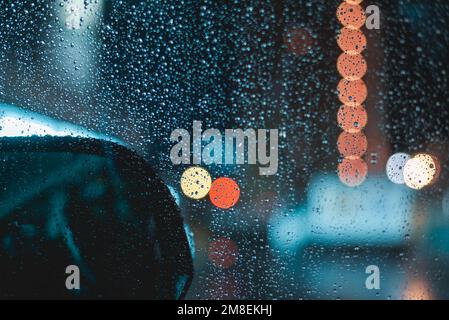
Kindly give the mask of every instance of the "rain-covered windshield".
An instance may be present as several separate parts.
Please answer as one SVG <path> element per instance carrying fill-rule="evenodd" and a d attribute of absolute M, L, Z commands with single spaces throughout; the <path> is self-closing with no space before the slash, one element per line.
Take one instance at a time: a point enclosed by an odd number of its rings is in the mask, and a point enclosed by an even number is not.
<path fill-rule="evenodd" d="M 164 180 L 179 205 L 186 224 L 193 235 L 195 276 L 187 297 L 193 299 L 310 299 L 371 298 L 376 299 L 449 298 L 449 187 L 448 183 L 449 121 L 448 63 L 449 51 L 449 3 L 444 0 L 353 1 L 271 0 L 226 1 L 206 0 L 167 1 L 49 0 L 5 1 L 0 2 L 0 102 L 68 122 L 119 139 L 141 154 Z M 228 137 L 240 129 L 246 134 L 230 151 Z M 205 149 L 207 142 L 218 141 L 214 148 Z M 372 276 L 380 275 L 380 284 Z"/>

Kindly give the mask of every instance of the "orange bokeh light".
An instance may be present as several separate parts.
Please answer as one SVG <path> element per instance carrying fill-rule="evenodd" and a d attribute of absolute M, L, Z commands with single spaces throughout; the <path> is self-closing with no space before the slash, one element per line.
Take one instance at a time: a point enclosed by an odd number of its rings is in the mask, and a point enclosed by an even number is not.
<path fill-rule="evenodd" d="M 368 166 L 365 161 L 361 158 L 367 151 L 368 143 L 366 136 L 362 131 L 366 126 L 368 118 L 367 113 L 363 105 L 367 97 L 368 93 L 367 87 L 365 83 L 362 79 L 367 71 L 367 62 L 361 54 L 366 48 L 367 44 L 367 37 L 358 29 L 362 27 L 366 20 L 366 16 L 363 8 L 359 5 L 363 0 L 346 0 L 337 8 L 337 18 L 344 27 L 337 38 L 337 42 L 343 53 L 338 57 L 337 66 L 338 71 L 343 78 L 338 85 L 338 91 L 339 99 L 344 105 L 340 107 L 337 117 L 338 125 L 345 131 L 339 135 L 337 144 L 339 152 L 345 157 L 338 166 L 338 175 L 341 182 L 351 187 L 355 187 L 361 185 L 365 180 L 368 174 Z"/>
<path fill-rule="evenodd" d="M 342 132 L 339 137 L 337 144 L 339 152 L 345 157 L 352 158 L 361 157 L 366 153 L 368 145 L 367 139 L 365 135 L 361 132 L 356 133 Z"/>
<path fill-rule="evenodd" d="M 350 159 L 348 158 L 344 158 L 338 167 L 338 175 L 341 182 L 351 187 L 355 187 L 361 185 L 365 180 L 368 174 L 368 167 L 366 163 L 363 159 L 359 158 Z"/>
<path fill-rule="evenodd" d="M 337 68 L 342 77 L 348 80 L 357 80 L 362 78 L 366 74 L 367 70 L 367 65 L 366 61 L 362 55 L 358 54 L 353 55 L 346 53 L 344 53 L 339 56 L 337 63 Z"/>
<path fill-rule="evenodd" d="M 408 284 L 404 291 L 403 295 L 403 299 L 406 300 L 432 300 L 432 295 L 428 286 L 424 279 L 411 279 Z"/>
<path fill-rule="evenodd" d="M 223 177 L 217 179 L 213 182 L 209 192 L 211 202 L 216 206 L 223 209 L 228 209 L 234 206 L 238 202 L 240 194 L 240 190 L 238 184 L 234 180 L 230 178 Z"/>
<path fill-rule="evenodd" d="M 360 30 L 348 28 L 347 27 L 342 29 L 337 39 L 337 42 L 342 51 L 351 54 L 359 54 L 366 48 L 367 44 L 367 40 L 365 35 Z"/>
<path fill-rule="evenodd" d="M 364 107 L 361 105 L 352 106 L 344 105 L 340 107 L 338 112 L 337 119 L 338 124 L 345 132 L 354 133 L 360 132 L 366 125 L 368 120 L 368 116 L 366 111 Z"/>
<path fill-rule="evenodd" d="M 338 86 L 339 99 L 343 104 L 348 105 L 353 105 L 353 106 L 362 104 L 366 100 L 368 93 L 366 85 L 364 81 L 360 79 L 351 81 L 351 80 L 342 79 L 339 83 Z"/>
<path fill-rule="evenodd" d="M 355 29 L 358 29 L 364 25 L 366 20 L 366 15 L 363 9 L 360 5 L 356 4 L 351 4 L 347 2 L 343 2 L 337 9 L 337 17 L 340 22 L 343 26 Z"/>

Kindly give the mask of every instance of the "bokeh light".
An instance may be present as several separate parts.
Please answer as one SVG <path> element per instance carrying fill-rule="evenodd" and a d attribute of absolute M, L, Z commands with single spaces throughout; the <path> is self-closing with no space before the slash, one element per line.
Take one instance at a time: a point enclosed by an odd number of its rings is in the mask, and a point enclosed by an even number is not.
<path fill-rule="evenodd" d="M 212 181 L 211 177 L 207 170 L 200 167 L 191 167 L 184 171 L 181 177 L 181 188 L 184 194 L 188 197 L 192 199 L 202 199 L 208 194 L 211 187 Z"/>
<path fill-rule="evenodd" d="M 366 48 L 367 44 L 367 40 L 365 35 L 361 31 L 357 29 L 353 29 L 346 27 L 341 30 L 339 36 L 338 34 L 337 42 L 341 50 L 349 54 L 360 54 Z"/>
<path fill-rule="evenodd" d="M 347 2 L 343 2 L 338 8 L 337 13 L 337 17 L 340 22 L 343 26 L 355 29 L 358 29 L 363 26 L 366 20 L 366 15 L 363 9 L 360 5 L 356 4 L 351 4 Z"/>
<path fill-rule="evenodd" d="M 411 279 L 404 290 L 403 297 L 404 300 L 432 300 L 432 295 L 428 286 L 425 280 L 423 279 Z"/>
<path fill-rule="evenodd" d="M 338 166 L 338 174 L 340 181 L 350 187 L 354 187 L 358 186 L 364 182 L 368 173 L 368 167 L 365 161 L 361 157 L 367 152 L 368 142 L 363 130 L 367 124 L 368 116 L 363 104 L 368 96 L 368 91 L 365 83 L 362 79 L 367 71 L 367 63 L 361 53 L 367 46 L 367 40 L 364 34 L 358 29 L 363 26 L 366 20 L 365 12 L 359 4 L 361 0 L 343 2 L 337 9 L 337 18 L 344 27 L 340 32 L 337 39 L 338 45 L 343 52 L 339 57 L 337 61 L 337 70 L 343 78 L 338 85 L 338 92 L 339 100 L 344 104 L 340 108 L 337 115 L 337 122 L 339 126 L 344 132 L 340 134 L 337 143 L 338 150 L 344 158 Z"/>
<path fill-rule="evenodd" d="M 358 54 L 353 55 L 346 53 L 342 53 L 339 57 L 337 63 L 337 68 L 339 72 L 344 79 L 351 80 L 357 80 L 362 78 L 366 74 L 367 70 L 367 65 L 366 61 L 362 55 Z"/>
<path fill-rule="evenodd" d="M 234 206 L 238 202 L 240 195 L 240 189 L 237 183 L 233 180 L 226 177 L 222 177 L 217 179 L 213 182 L 209 192 L 211 202 L 216 206 L 223 209 L 228 209 Z"/>
<path fill-rule="evenodd" d="M 367 113 L 365 109 L 362 105 L 358 105 L 354 106 L 342 105 L 338 111 L 337 120 L 338 124 L 342 130 L 346 131 L 344 132 L 355 133 L 360 132 L 366 126 L 368 119 Z"/>
<path fill-rule="evenodd" d="M 346 105 L 357 105 L 362 104 L 366 100 L 368 93 L 366 85 L 364 81 L 360 79 L 351 81 L 349 80 L 343 79 L 338 83 L 338 88 L 339 98 L 342 103 Z"/>
<path fill-rule="evenodd" d="M 306 54 L 310 50 L 313 45 L 313 39 L 310 33 L 307 29 L 299 27 L 294 27 L 287 32 L 285 36 L 284 41 L 287 46 L 287 50 L 299 56 Z"/>
<path fill-rule="evenodd" d="M 345 0 L 347 3 L 357 5 L 355 4 L 359 4 L 364 0 Z"/>
<path fill-rule="evenodd" d="M 361 157 L 366 153 L 368 145 L 367 139 L 364 133 L 360 132 L 356 133 L 342 132 L 339 137 L 337 144 L 339 152 L 345 157 L 350 158 Z"/>
<path fill-rule="evenodd" d="M 440 169 L 439 162 L 437 158 L 431 155 L 422 153 L 415 156 L 408 160 L 405 165 L 404 170 L 404 180 L 406 185 L 412 189 L 419 190 L 434 183 L 438 177 Z"/>
<path fill-rule="evenodd" d="M 410 155 L 409 155 L 405 153 L 395 153 L 388 159 L 386 167 L 386 173 L 389 180 L 396 184 L 403 184 L 405 183 L 404 178 L 404 170 L 406 162 L 410 159 Z"/>
<path fill-rule="evenodd" d="M 365 180 L 368 174 L 368 167 L 366 163 L 363 159 L 359 158 L 350 159 L 348 158 L 344 158 L 338 167 L 338 175 L 341 182 L 350 187 L 355 187 L 361 185 Z"/>
<path fill-rule="evenodd" d="M 221 237 L 211 242 L 210 243 L 208 249 L 208 256 L 210 261 L 217 267 L 225 269 L 232 267 L 235 263 L 237 258 L 238 252 L 238 248 L 234 241 L 225 237 Z"/>
<path fill-rule="evenodd" d="M 269 221 L 268 236 L 270 246 L 275 249 L 284 252 L 294 253 L 298 251 L 302 245 L 306 243 L 310 231 L 307 216 L 308 207 L 302 206 L 296 209 L 291 213 L 287 213 L 282 210 L 278 210 L 271 216 Z"/>

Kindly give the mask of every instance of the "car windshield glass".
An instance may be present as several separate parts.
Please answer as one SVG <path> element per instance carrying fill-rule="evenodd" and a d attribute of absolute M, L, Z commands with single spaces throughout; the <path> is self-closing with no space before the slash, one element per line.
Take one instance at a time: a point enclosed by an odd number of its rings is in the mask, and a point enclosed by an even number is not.
<path fill-rule="evenodd" d="M 195 244 L 195 275 L 187 297 L 193 299 L 321 299 L 370 298 L 374 299 L 449 298 L 449 59 L 449 0 L 373 0 L 355 1 L 333 0 L 200 0 L 119 0 L 3 0 L 0 4 L 0 102 L 100 133 L 119 138 L 151 165 L 166 185 L 158 194 L 175 198 L 184 222 L 191 230 Z M 8 217 L 12 227 L 15 215 L 30 211 L 30 225 L 41 216 L 43 208 L 71 208 L 93 219 L 111 210 L 124 219 L 143 210 L 133 204 L 138 191 L 127 184 L 143 174 L 111 171 L 108 160 L 81 154 L 60 153 L 51 155 L 21 154 L 0 154 L 0 217 Z M 0 128 L 9 124 L 9 137 L 32 127 L 41 135 L 58 135 L 59 131 L 49 131 L 22 121 L 11 122 L 0 113 Z M 47 224 L 32 232 L 51 232 Z M 370 278 L 379 274 L 380 284 Z"/>

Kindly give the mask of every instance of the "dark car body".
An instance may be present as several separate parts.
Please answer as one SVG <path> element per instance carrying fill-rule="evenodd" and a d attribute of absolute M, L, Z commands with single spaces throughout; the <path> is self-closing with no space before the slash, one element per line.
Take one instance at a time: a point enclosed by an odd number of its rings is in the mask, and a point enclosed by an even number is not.
<path fill-rule="evenodd" d="M 89 137 L 69 136 L 30 135 L 13 137 L 0 137 L 0 298 L 44 298 L 69 299 L 73 298 L 148 299 L 176 299 L 184 296 L 192 278 L 193 268 L 189 244 L 179 210 L 169 190 L 144 159 L 128 148 L 118 143 Z M 79 268 L 81 277 L 80 289 L 69 290 L 66 286 L 66 266 L 74 265 Z"/>

